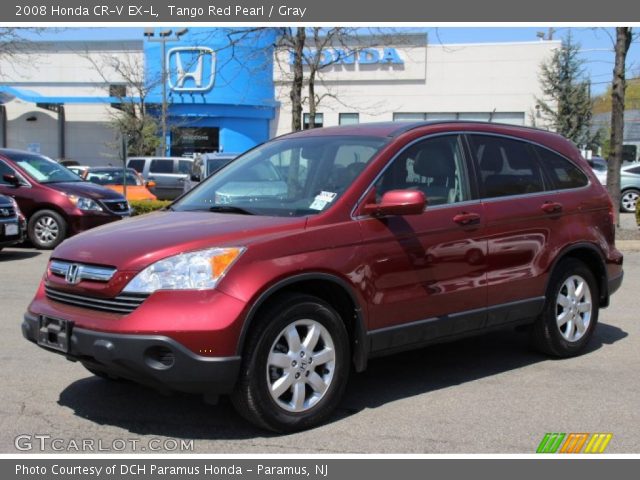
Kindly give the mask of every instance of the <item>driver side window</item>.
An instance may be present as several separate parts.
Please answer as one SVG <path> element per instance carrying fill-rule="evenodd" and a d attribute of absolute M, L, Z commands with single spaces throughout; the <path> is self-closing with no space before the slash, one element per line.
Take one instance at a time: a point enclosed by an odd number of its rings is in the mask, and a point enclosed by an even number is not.
<path fill-rule="evenodd" d="M 427 205 L 435 205 L 450 204 L 469 200 L 469 192 L 460 139 L 460 135 L 450 135 L 428 139 L 411 146 L 399 155 L 376 183 L 376 201 L 380 201 L 383 194 L 392 190 L 416 189 L 423 191 L 427 199 Z"/>

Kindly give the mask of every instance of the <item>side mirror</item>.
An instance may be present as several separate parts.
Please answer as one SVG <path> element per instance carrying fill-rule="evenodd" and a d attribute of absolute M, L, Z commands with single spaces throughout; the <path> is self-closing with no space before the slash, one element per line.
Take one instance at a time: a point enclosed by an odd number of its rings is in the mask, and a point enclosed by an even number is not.
<path fill-rule="evenodd" d="M 363 211 L 365 214 L 373 216 L 398 215 L 417 215 L 423 213 L 427 203 L 426 197 L 422 191 L 416 190 L 393 190 L 384 194 L 379 204 L 368 204 L 364 206 Z"/>
<path fill-rule="evenodd" d="M 156 186 L 156 182 L 154 181 L 147 181 L 145 184 L 146 187 L 149 188 L 154 188 Z"/>
<path fill-rule="evenodd" d="M 3 180 L 9 184 L 18 188 L 21 184 L 20 180 L 16 175 L 12 174 L 4 174 L 3 176 Z"/>
<path fill-rule="evenodd" d="M 190 179 L 194 182 L 200 182 L 200 176 L 197 174 L 191 174 Z"/>

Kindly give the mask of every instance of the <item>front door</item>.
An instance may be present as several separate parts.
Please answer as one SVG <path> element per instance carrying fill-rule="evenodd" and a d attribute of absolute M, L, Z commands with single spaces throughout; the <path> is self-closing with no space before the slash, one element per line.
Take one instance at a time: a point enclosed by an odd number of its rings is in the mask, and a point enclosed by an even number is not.
<path fill-rule="evenodd" d="M 402 189 L 418 189 L 423 191 L 427 199 L 427 207 L 421 215 L 390 216 L 385 218 L 363 217 L 359 220 L 364 237 L 367 278 L 367 289 L 372 353 L 400 349 L 483 327 L 486 317 L 486 265 L 487 243 L 484 237 L 484 218 L 483 207 L 479 200 L 472 198 L 462 139 L 461 135 L 448 135 L 428 138 L 413 144 L 398 155 L 375 184 L 377 202 L 386 191 Z"/>

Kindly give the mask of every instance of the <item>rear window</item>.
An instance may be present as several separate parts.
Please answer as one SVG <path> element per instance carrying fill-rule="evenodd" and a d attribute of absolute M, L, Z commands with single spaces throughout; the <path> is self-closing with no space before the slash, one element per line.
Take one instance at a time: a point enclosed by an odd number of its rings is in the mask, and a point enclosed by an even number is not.
<path fill-rule="evenodd" d="M 564 189 L 579 188 L 588 184 L 588 179 L 584 173 L 575 165 L 565 158 L 545 148 L 541 147 L 535 146 L 537 152 L 555 189 Z"/>
<path fill-rule="evenodd" d="M 152 159 L 150 166 L 150 173 L 170 174 L 173 173 L 173 165 L 174 161 L 167 159 Z"/>
<path fill-rule="evenodd" d="M 145 160 L 143 159 L 131 159 L 130 161 L 129 159 L 127 166 L 130 168 L 132 168 L 137 171 L 137 172 L 142 174 L 144 169 Z"/>

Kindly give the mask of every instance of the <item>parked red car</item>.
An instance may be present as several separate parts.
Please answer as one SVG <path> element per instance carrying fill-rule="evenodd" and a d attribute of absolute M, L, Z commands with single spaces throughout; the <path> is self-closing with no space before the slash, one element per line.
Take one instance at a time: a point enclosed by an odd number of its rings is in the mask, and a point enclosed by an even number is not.
<path fill-rule="evenodd" d="M 166 211 L 139 217 L 70 239 L 54 251 L 45 276 L 22 322 L 23 336 L 46 349 L 61 353 L 101 376 L 122 377 L 155 386 L 215 396 L 229 393 L 239 413 L 259 425 L 282 433 L 307 428 L 326 420 L 339 402 L 351 370 L 364 371 L 368 359 L 499 328 L 528 325 L 533 345 L 552 356 L 567 357 L 583 352 L 597 325 L 599 308 L 606 307 L 623 280 L 623 256 L 614 246 L 613 208 L 609 197 L 575 147 L 559 135 L 530 128 L 467 122 L 365 124 L 312 130 L 277 138 L 250 151 L 182 197 Z"/>
<path fill-rule="evenodd" d="M 18 150 L 0 149 L 0 193 L 15 198 L 27 220 L 27 236 L 35 248 L 46 249 L 54 248 L 67 237 L 88 229 L 114 221 L 130 215 L 130 208 L 123 196 L 109 189 L 84 181 L 65 167 L 42 155 Z"/>

